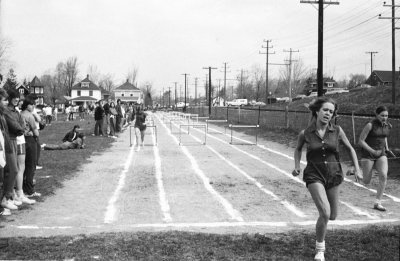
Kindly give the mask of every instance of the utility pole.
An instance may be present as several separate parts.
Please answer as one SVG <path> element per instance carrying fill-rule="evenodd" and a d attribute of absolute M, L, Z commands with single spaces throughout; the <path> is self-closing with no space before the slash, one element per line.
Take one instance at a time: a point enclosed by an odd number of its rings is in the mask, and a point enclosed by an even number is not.
<path fill-rule="evenodd" d="M 207 69 L 209 70 L 208 77 L 209 75 L 208 83 L 209 81 L 208 88 L 208 97 L 209 113 L 209 117 L 211 114 L 211 107 L 212 103 L 211 98 L 211 88 L 212 84 L 211 79 L 211 71 L 212 69 L 216 69 L 218 68 L 214 68 L 210 66 L 208 67 L 203 67 L 203 69 Z"/>
<path fill-rule="evenodd" d="M 300 3 L 318 4 L 318 62 L 317 77 L 318 93 L 318 97 L 323 96 L 323 35 L 324 15 L 324 4 L 331 5 L 339 5 L 339 2 L 325 2 L 322 0 L 315 0 L 311 1 L 305 0 L 301 0 Z"/>
<path fill-rule="evenodd" d="M 400 5 L 395 5 L 395 0 L 392 0 L 392 4 L 391 5 L 387 5 L 385 1 L 383 6 L 388 7 L 392 7 L 392 16 L 390 17 L 381 17 L 381 15 L 379 15 L 379 19 L 391 19 L 392 23 L 392 71 L 392 103 L 395 104 L 396 102 L 396 96 L 395 92 L 396 82 L 396 76 L 395 78 L 396 73 L 395 54 L 395 30 L 400 28 L 396 28 L 395 25 L 396 21 L 394 20 L 400 19 L 400 17 L 395 17 L 395 9 L 396 7 L 400 7 Z"/>
<path fill-rule="evenodd" d="M 173 82 L 175 86 L 175 92 L 174 96 L 175 100 L 175 106 L 177 102 L 177 82 Z"/>
<path fill-rule="evenodd" d="M 292 68 L 292 61 L 293 63 L 292 57 L 292 53 L 295 52 L 299 52 L 299 50 L 295 51 L 291 50 L 293 49 L 291 47 L 289 51 L 285 50 L 284 51 L 284 52 L 288 52 L 290 53 L 289 64 L 288 63 L 289 69 L 289 77 L 288 77 L 289 82 L 288 86 L 289 84 L 289 93 L 288 91 L 289 97 L 289 103 L 293 102 L 292 101 L 292 86 L 291 84 L 292 80 L 291 82 Z"/>
<path fill-rule="evenodd" d="M 199 78 L 195 77 L 195 104 L 197 107 L 197 83 L 198 79 Z"/>
<path fill-rule="evenodd" d="M 269 62 L 269 54 L 276 54 L 274 53 L 276 52 L 270 53 L 269 50 L 269 49 L 273 48 L 273 46 L 269 46 L 269 43 L 272 41 L 270 40 L 265 40 L 263 41 L 267 43 L 267 46 L 263 46 L 261 47 L 266 49 L 266 52 L 264 53 L 259 51 L 259 54 L 266 54 L 266 77 L 265 81 L 266 95 L 265 99 L 266 99 L 265 103 L 268 104 L 269 104 L 268 96 L 269 94 L 269 89 L 268 76 L 269 76 L 268 72 L 269 66 L 268 68 Z"/>
<path fill-rule="evenodd" d="M 373 51 L 368 51 L 370 52 L 366 52 L 366 54 L 370 54 L 371 58 L 370 57 L 371 61 L 371 74 L 372 76 L 373 66 L 373 55 L 379 52 Z"/>
<path fill-rule="evenodd" d="M 170 108 L 171 104 L 171 87 L 167 87 L 169 88 L 169 101 L 168 105 Z"/>
<path fill-rule="evenodd" d="M 187 75 L 190 75 L 186 73 L 183 73 L 185 74 L 181 74 L 184 75 L 185 82 L 184 89 L 185 87 L 184 92 L 184 96 L 185 94 L 184 101 L 184 105 L 183 110 L 185 113 L 186 109 L 186 105 L 187 101 L 186 103 L 187 98 L 186 100 L 187 96 Z"/>
<path fill-rule="evenodd" d="M 208 100 L 208 74 L 204 75 L 206 76 L 205 83 L 205 96 L 207 102 Z"/>
<path fill-rule="evenodd" d="M 224 66 L 224 101 L 223 103 L 225 107 L 227 95 L 226 92 L 226 78 L 227 68 L 227 64 L 225 61 Z"/>

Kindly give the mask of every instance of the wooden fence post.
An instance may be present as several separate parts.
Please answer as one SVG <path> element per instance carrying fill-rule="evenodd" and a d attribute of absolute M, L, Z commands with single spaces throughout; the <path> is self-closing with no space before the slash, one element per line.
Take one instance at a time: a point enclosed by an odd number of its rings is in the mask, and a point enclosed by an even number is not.
<path fill-rule="evenodd" d="M 287 105 L 285 108 L 285 116 L 286 128 L 289 129 L 289 110 L 288 112 L 289 108 Z"/>

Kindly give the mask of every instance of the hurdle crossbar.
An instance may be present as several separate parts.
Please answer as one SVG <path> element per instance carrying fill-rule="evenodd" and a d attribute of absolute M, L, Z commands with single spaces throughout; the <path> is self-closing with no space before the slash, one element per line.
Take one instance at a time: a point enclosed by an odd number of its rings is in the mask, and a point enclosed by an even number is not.
<path fill-rule="evenodd" d="M 189 128 L 191 127 L 194 128 L 204 128 L 204 140 L 203 145 L 207 144 L 206 143 L 206 134 L 207 136 L 206 129 L 206 125 L 204 124 L 180 124 L 179 127 L 179 145 L 183 144 L 182 143 L 181 140 L 182 131 L 182 127 L 188 127 L 188 128 L 187 134 L 190 134 Z"/>
<path fill-rule="evenodd" d="M 251 144 L 253 145 L 257 145 L 258 143 L 258 139 L 259 125 L 236 125 L 230 124 L 226 126 L 225 127 L 225 132 L 226 134 L 226 129 L 227 127 L 230 128 L 231 132 L 230 139 L 230 144 L 233 144 L 233 128 L 257 128 L 256 134 L 255 137 L 255 144 Z"/>

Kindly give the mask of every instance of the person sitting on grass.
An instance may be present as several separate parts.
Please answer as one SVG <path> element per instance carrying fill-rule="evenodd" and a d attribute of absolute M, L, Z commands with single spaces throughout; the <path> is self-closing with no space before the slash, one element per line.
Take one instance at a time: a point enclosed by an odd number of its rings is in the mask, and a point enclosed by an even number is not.
<path fill-rule="evenodd" d="M 59 150 L 78 149 L 84 149 L 85 147 L 85 146 L 84 142 L 85 138 L 84 134 L 80 133 L 77 135 L 77 139 L 76 139 L 71 142 L 72 141 L 66 141 L 61 144 L 57 145 L 49 144 L 43 144 L 42 146 L 44 150 Z"/>
<path fill-rule="evenodd" d="M 61 140 L 64 142 L 68 141 L 71 142 L 72 142 L 78 138 L 80 127 L 79 125 L 74 125 L 73 129 L 66 134 L 65 137 Z"/>

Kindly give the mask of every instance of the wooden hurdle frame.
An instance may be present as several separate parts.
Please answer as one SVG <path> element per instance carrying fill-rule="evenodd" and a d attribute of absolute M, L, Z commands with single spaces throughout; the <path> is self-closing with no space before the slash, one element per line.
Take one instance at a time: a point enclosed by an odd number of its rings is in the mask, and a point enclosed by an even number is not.
<path fill-rule="evenodd" d="M 190 127 L 197 128 L 204 128 L 204 140 L 203 145 L 207 144 L 206 143 L 207 132 L 206 131 L 206 125 L 204 124 L 180 124 L 179 127 L 179 145 L 183 144 L 182 143 L 181 140 L 182 131 L 182 127 L 188 127 L 187 135 L 188 134 L 190 134 Z"/>
<path fill-rule="evenodd" d="M 154 128 L 155 141 L 155 145 L 154 143 L 153 146 L 157 146 L 158 145 L 157 134 L 157 126 L 155 125 L 146 125 L 146 129 L 149 128 Z M 131 132 L 132 128 L 136 128 L 133 126 L 129 126 L 130 128 L 130 146 L 131 148 L 133 144 L 132 143 L 132 134 Z"/>
<path fill-rule="evenodd" d="M 255 139 L 255 143 L 251 144 L 252 145 L 257 145 L 258 143 L 258 139 L 259 125 L 236 125 L 230 124 L 226 126 L 225 127 L 225 134 L 226 132 L 226 128 L 230 128 L 231 132 L 230 139 L 230 144 L 233 144 L 233 128 L 257 128 Z"/>

